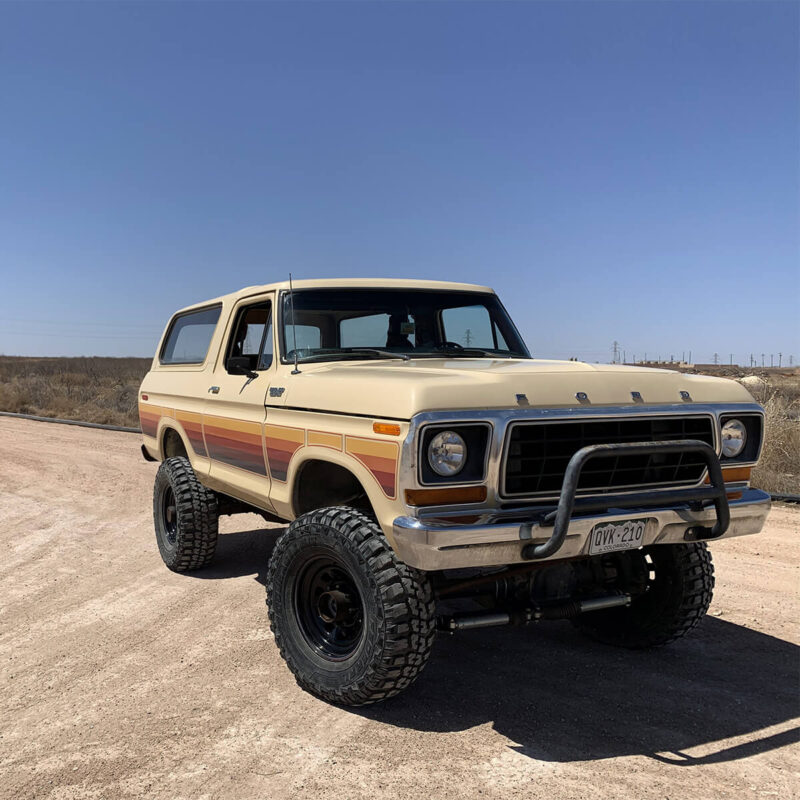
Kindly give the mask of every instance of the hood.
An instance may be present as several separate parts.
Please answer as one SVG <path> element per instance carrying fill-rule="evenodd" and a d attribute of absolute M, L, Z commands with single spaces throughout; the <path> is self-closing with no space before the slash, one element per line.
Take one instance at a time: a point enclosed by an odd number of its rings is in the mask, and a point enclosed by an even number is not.
<path fill-rule="evenodd" d="M 526 407 L 566 408 L 590 405 L 599 407 L 635 405 L 631 392 L 639 392 L 644 405 L 674 404 L 682 402 L 680 391 L 688 391 L 694 403 L 733 403 L 754 401 L 746 389 L 733 380 L 620 365 L 593 365 L 580 362 L 520 359 L 412 359 L 408 361 L 370 361 L 301 365 L 301 374 L 285 376 L 285 390 L 280 399 L 268 397 L 267 404 L 325 411 L 407 420 L 419 412 L 444 410 L 501 409 Z M 578 392 L 586 393 L 588 399 L 580 404 L 576 398 Z"/>

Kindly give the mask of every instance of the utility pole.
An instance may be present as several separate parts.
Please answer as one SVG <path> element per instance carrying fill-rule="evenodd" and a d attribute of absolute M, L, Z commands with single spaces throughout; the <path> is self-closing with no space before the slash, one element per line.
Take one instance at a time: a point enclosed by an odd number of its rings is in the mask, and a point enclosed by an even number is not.
<path fill-rule="evenodd" d="M 761 355 L 761 365 L 763 369 L 765 366 L 765 355 L 763 352 Z"/>
<path fill-rule="evenodd" d="M 615 340 L 613 343 L 613 359 L 612 363 L 617 363 L 619 355 L 619 350 L 620 346 L 619 342 Z"/>
<path fill-rule="evenodd" d="M 789 366 L 792 366 L 793 364 L 793 355 L 790 355 L 789 358 Z"/>
<path fill-rule="evenodd" d="M 771 368 L 774 367 L 774 355 L 772 354 L 770 354 L 771 366 Z"/>
<path fill-rule="evenodd" d="M 783 353 L 779 352 L 779 368 L 781 367 L 782 363 L 782 354 Z"/>
<path fill-rule="evenodd" d="M 754 359 L 752 352 L 750 355 L 750 366 L 752 369 L 753 365 Z"/>
<path fill-rule="evenodd" d="M 627 363 L 626 351 L 624 349 L 623 352 L 623 363 Z"/>
<path fill-rule="evenodd" d="M 693 363 L 692 360 L 692 352 L 690 349 L 689 354 L 689 362 L 690 364 Z"/>

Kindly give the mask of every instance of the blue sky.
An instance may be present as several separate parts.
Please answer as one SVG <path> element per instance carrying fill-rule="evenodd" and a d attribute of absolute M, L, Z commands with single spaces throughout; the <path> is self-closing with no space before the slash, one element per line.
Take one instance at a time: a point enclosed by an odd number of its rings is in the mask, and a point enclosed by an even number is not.
<path fill-rule="evenodd" d="M 610 361 L 613 340 L 638 357 L 692 352 L 697 361 L 782 352 L 800 360 L 800 295 L 799 190 L 800 4 L 761 2 L 274 3 L 1 3 L 0 24 L 0 353 L 39 355 L 151 355 L 166 318 L 179 307 L 245 286 L 286 277 L 389 276 L 460 280 L 493 285 L 536 355 Z"/>

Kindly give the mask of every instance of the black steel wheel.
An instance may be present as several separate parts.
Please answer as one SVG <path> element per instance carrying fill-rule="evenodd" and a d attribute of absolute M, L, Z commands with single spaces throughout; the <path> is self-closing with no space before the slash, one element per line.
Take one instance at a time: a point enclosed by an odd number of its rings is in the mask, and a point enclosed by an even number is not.
<path fill-rule="evenodd" d="M 173 571 L 182 572 L 200 568 L 210 563 L 214 556 L 218 534 L 218 512 L 216 495 L 201 484 L 194 472 L 188 459 L 184 457 L 173 457 L 165 460 L 160 466 L 155 480 L 153 502 L 154 523 L 158 547 L 164 563 Z"/>
<path fill-rule="evenodd" d="M 168 483 L 163 493 L 161 502 L 162 522 L 166 539 L 166 543 L 169 547 L 174 548 L 177 541 L 177 505 L 172 487 Z"/>
<path fill-rule="evenodd" d="M 389 698 L 409 686 L 423 669 L 429 656 L 435 633 L 433 590 L 426 576 L 398 560 L 377 524 L 367 516 L 350 508 L 334 507 L 311 512 L 295 520 L 275 545 L 267 573 L 267 598 L 270 622 L 280 652 L 301 687 L 326 700 L 345 705 L 363 705 Z"/>
<path fill-rule="evenodd" d="M 711 556 L 705 543 L 666 544 L 615 554 L 615 570 L 619 578 L 615 588 L 622 591 L 633 591 L 633 598 L 630 606 L 591 612 L 581 615 L 574 620 L 576 627 L 594 639 L 608 644 L 634 649 L 645 649 L 664 645 L 683 637 L 699 624 L 709 608 L 714 589 L 714 571 Z"/>
<path fill-rule="evenodd" d="M 332 661 L 341 661 L 353 654 L 361 639 L 364 628 L 364 609 L 359 590 L 347 566 L 334 552 L 320 548 L 308 553 L 309 560 L 298 576 L 294 594 L 294 610 L 306 641 L 324 657 Z"/>

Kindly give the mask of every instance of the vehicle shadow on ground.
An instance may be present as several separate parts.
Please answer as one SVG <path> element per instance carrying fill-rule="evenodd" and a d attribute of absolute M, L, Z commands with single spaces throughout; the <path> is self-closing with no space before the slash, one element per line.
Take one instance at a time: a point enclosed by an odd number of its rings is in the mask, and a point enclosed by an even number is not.
<path fill-rule="evenodd" d="M 798 728 L 763 734 L 750 743 L 713 747 L 713 743 L 791 721 L 800 711 L 799 679 L 800 649 L 789 642 L 710 616 L 689 637 L 664 649 L 646 652 L 618 650 L 585 640 L 569 623 L 551 623 L 528 629 L 493 629 L 438 637 L 430 664 L 412 688 L 387 703 L 353 710 L 362 716 L 391 725 L 423 731 L 454 732 L 491 722 L 496 730 L 516 743 L 515 750 L 538 760 L 564 762 L 592 760 L 642 754 L 670 764 L 686 766 L 730 761 L 782 747 L 798 740 Z M 711 752 L 691 757 L 685 750 L 711 744 Z"/>
<path fill-rule="evenodd" d="M 190 577 L 202 579 L 226 579 L 252 575 L 260 584 L 265 585 L 267 566 L 276 542 L 282 533 L 286 530 L 285 526 L 270 528 L 263 528 L 220 534 L 214 559 L 211 565 L 195 572 L 185 573 Z"/>
<path fill-rule="evenodd" d="M 732 761 L 797 742 L 799 728 L 764 733 L 753 741 L 714 747 L 714 743 L 788 722 L 800 714 L 800 648 L 786 641 L 710 615 L 686 638 L 666 648 L 650 651 L 624 651 L 589 641 L 568 623 L 548 623 L 521 629 L 497 628 L 438 636 L 430 662 L 418 681 L 407 691 L 385 703 L 348 711 L 388 725 L 430 732 L 458 732 L 491 722 L 496 730 L 516 743 L 515 750 L 535 759 L 560 762 L 583 761 L 644 754 L 669 764 L 684 766 Z M 214 564 L 190 575 L 202 579 L 226 579 L 251 575 L 264 585 L 268 560 L 284 527 L 259 528 L 220 535 Z M 711 751 L 699 756 L 686 754 L 686 750 L 709 745 Z"/>

